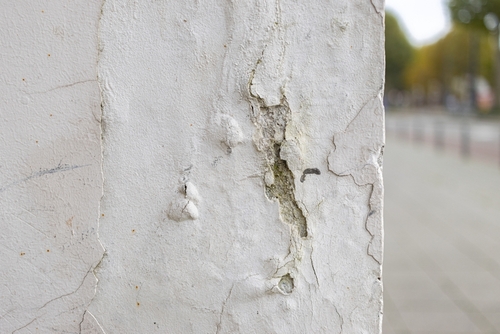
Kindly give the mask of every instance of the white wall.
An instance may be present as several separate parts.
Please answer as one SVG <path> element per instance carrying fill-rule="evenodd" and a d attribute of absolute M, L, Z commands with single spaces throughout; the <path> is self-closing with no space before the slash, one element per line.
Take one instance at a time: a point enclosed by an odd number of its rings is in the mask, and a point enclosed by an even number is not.
<path fill-rule="evenodd" d="M 2 237 L 3 253 L 0 296 L 9 303 L 0 307 L 0 328 L 6 332 L 29 333 L 35 330 L 98 333 L 287 333 L 379 333 L 381 324 L 382 198 L 381 159 L 383 144 L 383 0 L 340 0 L 305 2 L 296 0 L 208 1 L 106 1 L 102 3 L 53 4 L 38 8 L 19 4 L 8 4 L 1 45 L 8 50 L 6 70 L 2 70 L 2 104 L 1 159 Z"/>
<path fill-rule="evenodd" d="M 102 257 L 103 249 L 97 238 L 99 206 L 102 190 L 100 129 L 100 92 L 97 80 L 97 30 L 101 3 L 79 0 L 68 3 L 49 1 L 24 2 L 20 1 L 1 1 L 0 36 L 0 230 L 0 333 L 73 333 L 79 331 L 79 325 L 95 291 L 96 279 L 92 271 Z"/>

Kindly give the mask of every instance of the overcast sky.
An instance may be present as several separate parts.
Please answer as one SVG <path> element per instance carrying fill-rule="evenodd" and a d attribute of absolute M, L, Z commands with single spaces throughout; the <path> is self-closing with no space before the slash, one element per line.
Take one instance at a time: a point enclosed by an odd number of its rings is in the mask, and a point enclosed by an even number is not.
<path fill-rule="evenodd" d="M 445 2 L 447 0 L 386 0 L 386 9 L 396 14 L 411 43 L 418 46 L 434 42 L 449 31 L 451 25 Z"/>

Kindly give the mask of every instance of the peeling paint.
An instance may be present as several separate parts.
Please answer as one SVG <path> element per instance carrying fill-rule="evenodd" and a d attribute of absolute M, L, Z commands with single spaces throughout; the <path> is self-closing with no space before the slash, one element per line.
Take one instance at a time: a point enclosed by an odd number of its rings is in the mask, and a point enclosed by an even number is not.
<path fill-rule="evenodd" d="M 385 4 L 385 0 L 370 0 L 377 13 L 379 13 L 379 14 L 384 12 Z"/>
<path fill-rule="evenodd" d="M 378 264 L 382 264 L 382 246 L 383 242 L 382 229 L 382 200 L 383 196 L 382 177 L 382 159 L 384 143 L 383 133 L 378 129 L 383 128 L 383 107 L 380 95 L 367 102 L 348 125 L 344 131 L 334 134 L 334 143 L 335 149 L 331 151 L 328 157 L 329 170 L 339 176 L 351 176 L 358 186 L 371 185 L 365 228 L 372 238 L 366 251 Z"/>
<path fill-rule="evenodd" d="M 190 2 L 106 2 L 101 13 L 99 80 L 102 96 L 102 135 L 104 183 L 99 238 L 109 250 L 98 271 L 98 292 L 84 316 L 93 313 L 105 330 L 117 332 L 201 332 L 234 333 L 259 332 L 315 333 L 328 328 L 335 332 L 378 332 L 381 291 L 365 289 L 379 277 L 378 257 L 381 226 L 380 178 L 382 114 L 369 114 L 362 108 L 346 129 L 354 108 L 379 92 L 383 65 L 380 16 L 365 0 L 340 0 L 337 7 L 296 6 L 281 0 L 253 0 L 249 2 L 214 3 Z"/>

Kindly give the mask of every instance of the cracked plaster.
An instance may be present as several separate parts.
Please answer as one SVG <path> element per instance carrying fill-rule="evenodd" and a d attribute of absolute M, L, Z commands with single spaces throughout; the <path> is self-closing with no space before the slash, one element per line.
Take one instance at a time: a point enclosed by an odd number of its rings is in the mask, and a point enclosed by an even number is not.
<path fill-rule="evenodd" d="M 97 281 L 93 271 L 101 259 L 104 250 L 97 239 L 99 207 L 102 189 L 100 126 L 100 92 L 97 82 L 97 28 L 101 2 L 75 1 L 71 5 L 43 2 L 29 4 L 18 2 L 4 4 L 0 43 L 2 47 L 2 78 L 0 146 L 0 224 L 2 231 L 0 242 L 2 246 L 0 281 L 0 333 L 78 333 L 86 310 L 94 295 Z"/>
<path fill-rule="evenodd" d="M 25 127 L 16 116 L 19 111 L 34 114 L 42 127 L 28 127 L 25 135 L 1 136 L 25 152 L 22 156 L 7 148 L 1 168 L 7 170 L 0 182 L 0 195 L 8 200 L 2 218 L 8 252 L 6 277 L 11 280 L 0 292 L 6 302 L 0 310 L 0 329 L 17 334 L 37 330 L 88 333 L 220 333 L 273 332 L 283 333 L 358 332 L 380 333 L 382 316 L 382 193 L 383 109 L 380 96 L 383 83 L 383 0 L 326 0 L 315 3 L 279 0 L 184 2 L 171 3 L 106 0 L 91 5 L 78 1 L 81 11 L 55 4 L 23 15 L 13 4 L 9 31 L 24 31 L 19 22 L 33 25 L 74 15 L 72 26 L 54 26 L 48 37 L 34 36 L 8 37 L 17 41 L 9 47 L 22 55 L 9 58 L 16 84 L 10 86 L 12 111 L 5 116 L 15 130 Z M 33 49 L 60 61 L 52 66 L 42 54 L 30 61 L 33 74 L 28 74 L 26 60 Z M 79 49 L 58 58 L 68 45 Z M 35 293 L 33 300 L 25 301 L 23 296 Z"/>

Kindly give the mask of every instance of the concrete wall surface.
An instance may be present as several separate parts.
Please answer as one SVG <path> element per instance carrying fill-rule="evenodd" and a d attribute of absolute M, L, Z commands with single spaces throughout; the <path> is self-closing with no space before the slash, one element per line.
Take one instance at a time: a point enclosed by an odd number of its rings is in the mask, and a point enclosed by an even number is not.
<path fill-rule="evenodd" d="M 380 333 L 382 317 L 382 156 L 384 144 L 382 94 L 384 70 L 383 0 L 339 0 L 159 1 L 118 0 L 57 2 L 48 0 L 31 3 L 2 1 L 0 83 L 2 90 L 0 110 L 0 196 L 1 212 L 0 333 Z"/>

